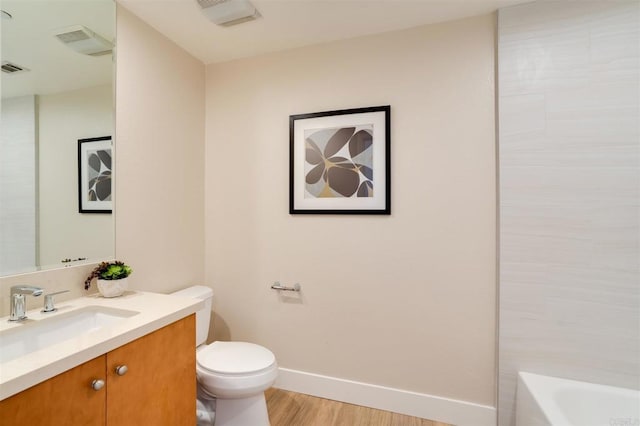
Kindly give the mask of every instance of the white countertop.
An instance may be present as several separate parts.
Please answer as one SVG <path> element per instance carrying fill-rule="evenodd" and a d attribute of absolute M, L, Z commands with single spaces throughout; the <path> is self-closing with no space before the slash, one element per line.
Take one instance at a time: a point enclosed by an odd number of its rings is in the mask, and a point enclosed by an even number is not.
<path fill-rule="evenodd" d="M 204 301 L 163 294 L 128 291 L 124 295 L 114 298 L 104 298 L 98 294 L 56 303 L 57 311 L 52 313 L 41 313 L 39 309 L 27 311 L 28 322 L 41 321 L 79 309 L 91 306 L 96 306 L 140 312 L 135 315 L 99 329 L 49 346 L 45 349 L 39 350 L 0 364 L 0 401 L 63 372 L 183 318 L 195 312 L 204 306 Z M 0 332 L 17 328 L 27 323 L 10 323 L 7 316 L 0 319 Z"/>

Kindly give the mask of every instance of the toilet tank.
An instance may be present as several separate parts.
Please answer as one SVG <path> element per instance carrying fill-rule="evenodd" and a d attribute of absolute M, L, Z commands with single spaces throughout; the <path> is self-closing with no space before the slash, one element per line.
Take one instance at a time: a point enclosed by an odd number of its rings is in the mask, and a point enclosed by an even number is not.
<path fill-rule="evenodd" d="M 211 288 L 204 286 L 192 286 L 175 292 L 170 294 L 181 297 L 199 299 L 203 299 L 205 302 L 205 306 L 196 312 L 196 346 L 206 343 L 208 335 L 210 323 L 212 301 L 213 297 L 213 292 Z"/>

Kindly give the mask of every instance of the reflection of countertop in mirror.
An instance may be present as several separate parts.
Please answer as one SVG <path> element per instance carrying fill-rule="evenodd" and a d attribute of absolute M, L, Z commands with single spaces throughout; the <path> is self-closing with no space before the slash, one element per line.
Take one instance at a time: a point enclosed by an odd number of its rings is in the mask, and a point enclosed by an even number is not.
<path fill-rule="evenodd" d="M 44 324 L 47 320 L 62 319 L 80 310 L 95 310 L 109 312 L 121 312 L 125 315 L 122 319 L 94 331 L 82 332 L 76 336 L 59 342 L 0 364 L 0 400 L 8 397 L 145 335 L 196 312 L 205 302 L 195 299 L 187 299 L 171 295 L 130 291 L 119 297 L 110 299 L 95 295 L 75 299 L 59 303 L 55 313 L 41 313 L 39 309 L 27 312 L 28 319 L 21 323 L 8 323 L 8 317 L 0 318 L 0 349 L 3 337 L 20 331 L 20 327 L 30 327 L 37 324 Z M 93 326 L 87 323 L 87 331 Z"/>

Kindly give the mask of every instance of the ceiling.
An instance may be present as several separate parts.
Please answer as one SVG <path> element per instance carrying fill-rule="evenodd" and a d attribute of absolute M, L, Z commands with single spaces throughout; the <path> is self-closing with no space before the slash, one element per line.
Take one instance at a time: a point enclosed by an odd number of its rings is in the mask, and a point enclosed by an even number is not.
<path fill-rule="evenodd" d="M 112 54 L 94 57 L 78 53 L 66 46 L 54 36 L 61 30 L 76 25 L 82 25 L 101 35 L 105 39 L 112 41 L 115 36 L 115 9 L 113 0 L 0 0 L 0 8 L 12 15 L 12 19 L 4 19 L 0 20 L 1 34 L 1 61 L 9 61 L 26 68 L 30 71 L 11 74 L 1 73 L 1 86 L 3 98 L 34 94 L 49 94 L 112 83 L 113 73 Z"/>
<path fill-rule="evenodd" d="M 196 0 L 115 0 L 121 5 L 166 36 L 205 64 L 221 62 L 299 47 L 396 30 L 488 13 L 499 8 L 531 0 L 251 0 L 263 17 L 256 20 L 229 27 L 214 25 L 202 12 Z M 1 54 L 3 61 L 8 60 L 29 69 L 27 73 L 1 74 L 0 84 L 3 98 L 34 94 L 44 95 L 111 83 L 113 75 L 112 55 L 94 57 L 80 54 L 70 49 L 54 37 L 56 30 L 74 25 L 84 25 L 110 41 L 115 39 L 115 15 L 114 0 L 0 0 L 0 8 L 12 14 L 14 19 L 0 21 L 2 33 Z"/>
<path fill-rule="evenodd" d="M 251 0 L 263 17 L 256 20 L 229 27 L 217 26 L 206 18 L 196 0 L 116 0 L 123 6 L 166 36 L 205 64 L 227 61 L 266 53 L 338 40 L 391 31 L 489 13 L 499 8 L 532 0 Z"/>

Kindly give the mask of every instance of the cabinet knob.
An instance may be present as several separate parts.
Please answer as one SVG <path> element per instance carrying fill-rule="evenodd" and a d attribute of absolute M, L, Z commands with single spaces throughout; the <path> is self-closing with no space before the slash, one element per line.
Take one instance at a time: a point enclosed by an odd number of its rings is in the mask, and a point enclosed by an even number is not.
<path fill-rule="evenodd" d="M 93 390 L 97 391 L 101 389 L 105 386 L 105 381 L 100 379 L 96 379 L 92 381 L 91 386 Z"/>
<path fill-rule="evenodd" d="M 115 373 L 120 376 L 122 376 L 126 374 L 128 370 L 128 367 L 125 365 L 120 365 L 115 368 Z"/>

